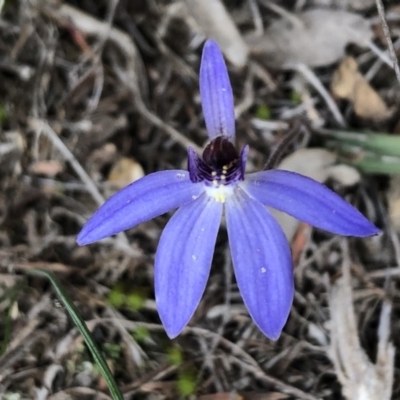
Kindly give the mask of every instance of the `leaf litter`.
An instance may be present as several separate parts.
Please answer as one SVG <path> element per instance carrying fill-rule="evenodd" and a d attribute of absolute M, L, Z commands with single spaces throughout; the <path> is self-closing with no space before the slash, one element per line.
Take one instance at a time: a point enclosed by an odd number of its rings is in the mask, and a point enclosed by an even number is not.
<path fill-rule="evenodd" d="M 385 120 L 391 117 L 395 110 L 388 107 L 383 99 L 360 73 L 355 59 L 351 57 L 345 57 L 342 61 L 333 76 L 331 87 L 333 94 L 339 98 L 349 100 L 353 105 L 355 114 L 361 118 L 370 119 L 374 121 L 380 121 Z"/>
<path fill-rule="evenodd" d="M 269 65 L 275 68 L 294 68 L 300 63 L 312 67 L 320 67 L 335 63 L 344 57 L 346 46 L 351 43 L 365 48 L 368 41 L 372 39 L 372 30 L 368 22 L 359 14 L 338 10 L 329 10 L 320 8 L 293 15 L 293 19 L 282 18 L 272 22 L 261 37 L 248 36 L 247 41 L 252 52 L 261 55 Z"/>
<path fill-rule="evenodd" d="M 323 232 L 309 230 L 294 221 L 292 246 L 295 259 L 296 298 L 291 315 L 280 341 L 269 342 L 252 325 L 240 299 L 235 281 L 228 273 L 230 262 L 224 230 L 218 240 L 213 269 L 205 296 L 189 327 L 174 341 L 167 340 L 156 314 L 152 288 L 154 251 L 166 220 L 163 216 L 119 237 L 82 249 L 75 245 L 76 234 L 101 201 L 113 192 L 109 181 L 134 180 L 143 173 L 185 166 L 187 145 L 200 149 L 206 137 L 198 99 L 197 75 L 205 27 L 193 26 L 193 17 L 181 11 L 189 2 L 156 1 L 116 2 L 85 0 L 81 2 L 7 2 L 0 21 L 0 44 L 4 57 L 0 61 L 0 189 L 0 340 L 11 332 L 7 349 L 0 356 L 0 398 L 94 399 L 110 396 L 78 334 L 46 283 L 39 278 L 27 278 L 26 272 L 36 267 L 55 272 L 63 282 L 104 353 L 126 399 L 177 399 L 192 390 L 190 398 L 231 399 L 349 399 L 370 380 L 379 390 L 376 398 L 399 398 L 400 388 L 390 382 L 398 380 L 399 361 L 391 352 L 400 346 L 398 301 L 399 261 L 385 203 L 387 176 L 377 178 L 354 172 L 354 168 L 337 164 L 341 150 L 326 150 L 326 137 L 314 134 L 312 126 L 292 143 L 282 165 L 297 157 L 291 168 L 322 180 L 380 225 L 385 235 L 365 241 L 333 237 Z M 341 62 L 347 52 L 357 60 L 357 73 L 364 77 L 372 57 L 366 43 L 375 36 L 365 15 L 329 5 L 324 9 L 312 9 L 314 2 L 303 2 L 307 8 L 285 10 L 298 20 L 294 24 L 265 9 L 262 1 L 251 1 L 251 11 L 246 2 L 225 2 L 225 15 L 242 39 L 265 55 L 256 59 L 229 64 L 236 102 L 241 115 L 237 122 L 238 144 L 250 142 L 249 164 L 256 170 L 263 166 L 271 150 L 281 141 L 291 120 L 313 114 L 320 125 L 332 131 L 337 125 L 325 103 L 320 102 L 311 90 L 301 97 L 291 85 L 286 69 L 301 63 L 309 68 L 328 67 L 312 71 L 319 82 L 330 88 L 335 69 L 329 65 Z M 397 108 L 399 95 L 391 70 L 382 65 L 369 85 L 377 91 L 393 87 L 393 103 Z M 351 263 L 351 278 L 344 281 L 350 297 L 341 292 L 343 263 Z M 214 35 L 223 35 L 227 49 L 235 38 L 223 32 L 225 25 L 213 24 Z M 346 106 L 338 102 L 339 113 L 350 128 L 355 123 Z M 265 32 L 256 41 L 247 41 L 250 26 Z M 364 131 L 376 129 L 370 120 L 359 119 L 357 128 Z M 382 120 L 380 128 L 392 135 L 391 121 Z M 349 309 L 355 314 L 353 326 L 344 326 Z M 399 16 L 395 1 L 388 1 L 387 10 Z M 396 38 L 399 18 L 388 21 Z M 269 110 L 264 124 L 257 110 L 262 107 Z M 352 353 L 361 361 L 355 366 L 348 362 Z M 373 9 L 368 9 L 368 17 L 378 15 Z M 223 313 L 211 315 L 214 309 L 224 309 Z M 180 353 L 173 363 L 169 354 Z M 338 365 L 332 357 L 341 357 Z M 350 349 L 346 356 L 340 349 Z"/>

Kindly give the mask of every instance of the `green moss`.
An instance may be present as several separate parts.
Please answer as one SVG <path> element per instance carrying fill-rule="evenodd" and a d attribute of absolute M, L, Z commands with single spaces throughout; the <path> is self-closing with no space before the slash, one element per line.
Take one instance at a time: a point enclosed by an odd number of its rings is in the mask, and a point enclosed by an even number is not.
<path fill-rule="evenodd" d="M 177 389 L 179 394 L 185 397 L 194 394 L 196 387 L 196 378 L 192 371 L 186 371 L 181 373 L 178 378 L 177 385 Z"/>
<path fill-rule="evenodd" d="M 256 112 L 256 117 L 259 119 L 266 120 L 270 120 L 271 118 L 271 113 L 270 109 L 267 105 L 263 104 L 259 106 L 258 105 Z"/>
<path fill-rule="evenodd" d="M 291 95 L 290 98 L 292 102 L 296 104 L 300 104 L 302 102 L 302 98 L 300 93 L 294 91 L 290 93 L 292 94 Z"/>
<path fill-rule="evenodd" d="M 167 353 L 168 360 L 172 365 L 179 366 L 182 364 L 184 359 L 182 350 L 180 348 L 176 347 L 171 347 L 168 351 L 168 355 Z"/>
<path fill-rule="evenodd" d="M 128 307 L 134 311 L 140 310 L 143 306 L 148 296 L 146 291 L 142 290 L 127 291 L 122 285 L 118 284 L 112 288 L 108 295 L 108 303 L 117 308 L 124 306 Z"/>
<path fill-rule="evenodd" d="M 133 338 L 137 341 L 140 342 L 140 341 L 144 341 L 150 337 L 150 333 L 148 329 L 144 327 L 137 327 L 132 333 Z"/>
<path fill-rule="evenodd" d="M 135 291 L 135 292 L 128 294 L 126 298 L 126 305 L 135 311 L 136 311 L 140 310 L 143 306 L 146 300 L 147 296 L 143 293 L 139 291 Z"/>
<path fill-rule="evenodd" d="M 122 346 L 118 344 L 110 343 L 104 343 L 103 347 L 106 354 L 108 358 L 109 358 L 112 360 L 118 360 L 122 350 Z"/>
<path fill-rule="evenodd" d="M 0 103 L 0 125 L 2 125 L 6 119 L 7 119 L 8 115 L 4 107 Z M 1 3 L 1 0 L 0 1 Z"/>
<path fill-rule="evenodd" d="M 116 286 L 109 292 L 108 297 L 108 302 L 113 306 L 117 308 L 122 306 L 125 302 L 126 295 L 122 292 L 122 289 L 118 286 Z"/>

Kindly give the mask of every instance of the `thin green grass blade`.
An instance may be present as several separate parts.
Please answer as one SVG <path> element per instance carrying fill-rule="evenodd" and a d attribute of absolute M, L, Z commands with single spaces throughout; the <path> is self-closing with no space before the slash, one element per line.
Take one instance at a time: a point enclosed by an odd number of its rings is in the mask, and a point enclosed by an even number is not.
<path fill-rule="evenodd" d="M 374 174 L 384 174 L 391 175 L 400 173 L 400 158 L 385 156 L 377 156 L 374 154 L 364 154 L 362 157 L 356 158 L 351 161 L 346 158 L 339 157 L 338 161 L 346 163 L 351 165 L 357 168 L 365 173 Z"/>
<path fill-rule="evenodd" d="M 111 395 L 114 400 L 123 400 L 123 397 L 106 362 L 92 337 L 90 332 L 75 306 L 65 291 L 60 282 L 52 272 L 41 270 L 30 270 L 30 274 L 47 278 L 52 284 L 59 298 L 67 310 L 74 323 L 82 335 L 85 341 L 107 384 Z"/>
<path fill-rule="evenodd" d="M 338 161 L 351 165 L 366 173 L 373 174 L 400 174 L 400 136 L 381 133 L 371 133 L 322 129 L 317 132 L 329 139 L 325 142 L 327 148 L 334 150 L 338 153 Z"/>
<path fill-rule="evenodd" d="M 386 174 L 391 175 L 400 173 L 400 157 L 396 157 L 385 155 L 376 154 L 376 153 L 368 151 L 358 146 L 353 146 L 346 143 L 341 143 L 338 155 L 338 162 L 348 164 L 357 168 L 365 173 L 374 174 Z M 336 148 L 334 143 L 330 142 L 327 142 L 327 147 Z"/>
<path fill-rule="evenodd" d="M 378 133 L 354 132 L 335 130 L 329 130 L 325 129 L 321 132 L 325 135 L 329 136 L 330 139 L 333 139 L 339 148 L 343 145 L 354 145 L 377 154 L 396 157 L 400 157 L 400 136 L 392 134 Z"/>

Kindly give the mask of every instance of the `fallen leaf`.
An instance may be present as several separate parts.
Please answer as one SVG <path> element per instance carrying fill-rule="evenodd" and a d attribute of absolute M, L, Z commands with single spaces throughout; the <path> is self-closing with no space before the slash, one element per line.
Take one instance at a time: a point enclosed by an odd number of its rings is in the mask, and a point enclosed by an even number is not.
<path fill-rule="evenodd" d="M 356 84 L 354 90 L 354 95 L 353 100 L 354 106 L 354 110 L 357 115 L 362 118 L 369 119 L 377 121 L 381 121 L 389 118 L 392 114 L 392 110 L 389 109 L 386 104 L 380 96 L 364 78 L 359 74 L 357 78 Z"/>
<path fill-rule="evenodd" d="M 289 171 L 296 172 L 309 177 L 320 182 L 324 182 L 327 178 L 329 174 L 329 169 L 335 162 L 337 157 L 334 153 L 322 148 L 303 148 L 296 151 L 283 159 L 279 164 L 278 169 L 283 169 Z"/>
<path fill-rule="evenodd" d="M 121 188 L 139 179 L 144 176 L 144 172 L 142 166 L 136 161 L 130 158 L 123 157 L 114 164 L 108 176 L 108 181 L 112 183 Z"/>
<path fill-rule="evenodd" d="M 221 0 L 185 0 L 189 14 L 191 15 L 199 29 L 208 37 L 215 39 L 221 48 L 227 59 L 234 65 L 240 68 L 246 64 L 248 57 L 248 48 L 241 35 Z"/>
<path fill-rule="evenodd" d="M 345 48 L 350 42 L 365 48 L 367 43 L 372 37 L 372 31 L 367 21 L 358 14 L 348 12 L 322 9 L 315 9 L 292 16 L 294 21 L 286 19 L 280 19 L 273 22 L 261 37 L 248 36 L 246 39 L 252 52 L 263 56 L 269 65 L 276 68 L 294 68 L 300 63 L 313 67 L 317 67 L 332 64 L 343 58 Z"/>
<path fill-rule="evenodd" d="M 89 167 L 92 174 L 99 174 L 99 172 L 105 165 L 109 165 L 113 163 L 117 158 L 117 149 L 114 143 L 106 143 L 105 144 L 91 153 L 88 158 L 87 163 Z"/>
<path fill-rule="evenodd" d="M 349 187 L 355 185 L 360 182 L 361 178 L 361 174 L 356 168 L 349 165 L 343 164 L 337 164 L 339 165 L 334 165 L 328 168 L 328 174 L 329 178 L 333 179 L 344 187 Z"/>
<path fill-rule="evenodd" d="M 30 166 L 30 170 L 33 174 L 42 175 L 49 177 L 53 177 L 59 173 L 63 171 L 63 167 L 61 163 L 59 161 L 55 160 L 49 160 L 47 161 L 38 161 L 34 163 Z"/>
<path fill-rule="evenodd" d="M 331 90 L 336 97 L 349 100 L 353 105 L 355 114 L 359 117 L 376 121 L 381 121 L 386 119 L 392 115 L 392 110 L 388 108 L 386 104 L 380 96 L 360 73 L 355 59 L 351 57 L 345 57 L 335 72 L 332 79 Z"/>
<path fill-rule="evenodd" d="M 339 98 L 348 99 L 352 99 L 353 97 L 354 88 L 356 83 L 356 76 L 358 73 L 358 67 L 356 61 L 353 57 L 345 57 L 340 64 L 336 70 L 333 76 L 331 85 L 331 89 L 334 95 Z"/>

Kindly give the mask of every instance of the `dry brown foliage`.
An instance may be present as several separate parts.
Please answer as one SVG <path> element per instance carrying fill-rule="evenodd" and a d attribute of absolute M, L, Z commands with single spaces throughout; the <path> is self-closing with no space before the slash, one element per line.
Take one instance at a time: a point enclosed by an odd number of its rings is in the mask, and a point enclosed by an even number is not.
<path fill-rule="evenodd" d="M 384 199 L 386 179 L 363 177 L 348 189 L 332 178 L 328 183 L 382 228 L 383 236 L 364 240 L 345 239 L 302 228 L 294 241 L 296 294 L 292 313 L 279 342 L 268 341 L 251 322 L 234 281 L 224 228 L 218 240 L 211 277 L 203 300 L 188 328 L 174 342 L 167 339 L 155 309 L 153 290 L 153 260 L 157 242 L 168 216 L 163 216 L 104 242 L 81 248 L 77 246 L 74 239 L 87 218 L 116 189 L 110 174 L 121 160 L 134 160 L 146 173 L 185 166 L 187 145 L 200 150 L 207 138 L 201 113 L 198 89 L 198 68 L 203 38 L 183 4 L 171 0 L 105 1 L 9 0 L 0 17 L 0 342 L 4 344 L 0 356 L 0 399 L 109 399 L 108 391 L 78 333 L 46 281 L 26 275 L 30 269 L 41 268 L 55 272 L 63 282 L 102 349 L 126 399 L 178 399 L 185 379 L 196 383 L 192 399 L 302 399 L 306 400 L 351 398 L 366 377 L 385 383 L 385 394 L 381 389 L 379 400 L 400 398 L 399 376 L 400 360 L 393 349 L 400 347 L 400 272 L 397 237 L 391 230 Z M 299 100 L 291 98 L 296 73 L 270 69 L 261 61 L 251 57 L 244 68 L 229 67 L 237 105 L 238 144 L 250 143 L 249 166 L 262 169 L 270 150 L 280 141 L 290 120 L 306 114 L 315 125 L 336 126 L 330 110 L 304 82 L 298 85 Z M 225 2 L 229 14 L 241 34 L 268 26 L 277 16 L 262 0 Z M 393 104 L 400 98 L 393 73 L 382 63 L 375 74 L 374 89 L 383 90 Z M 376 59 L 369 51 L 351 47 L 348 52 L 359 59 L 359 70 L 364 74 Z M 357 7 L 360 18 L 378 29 L 379 19 L 375 6 Z M 359 121 L 345 103 L 337 105 L 348 125 L 374 129 L 365 121 Z M 314 1 L 276 2 L 286 12 L 295 13 L 314 6 Z M 385 2 L 393 17 L 388 23 L 398 37 L 400 10 L 395 1 Z M 290 150 L 322 145 L 309 132 L 294 143 Z M 328 66 L 314 72 L 319 83 L 328 88 L 335 68 Z M 352 351 L 356 352 L 361 364 L 355 378 L 349 371 Z M 346 297 L 340 300 L 342 265 L 346 265 Z M 342 326 L 346 309 L 352 322 L 351 331 Z M 271 114 L 270 121 L 259 117 L 265 105 Z M 390 120 L 379 128 L 391 130 Z M 346 355 L 338 344 L 349 346 Z M 326 1 L 328 13 L 334 6 Z"/>

